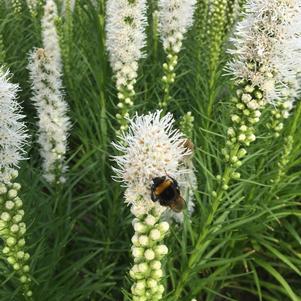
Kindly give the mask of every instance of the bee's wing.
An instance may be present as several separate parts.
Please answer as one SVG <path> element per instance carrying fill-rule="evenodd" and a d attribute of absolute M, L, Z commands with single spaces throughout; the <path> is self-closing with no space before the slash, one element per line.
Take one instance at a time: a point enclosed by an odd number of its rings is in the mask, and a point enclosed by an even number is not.
<path fill-rule="evenodd" d="M 170 207 L 173 211 L 178 213 L 182 211 L 184 209 L 185 205 L 185 200 L 180 196 L 178 196 L 174 201 L 170 203 Z"/>

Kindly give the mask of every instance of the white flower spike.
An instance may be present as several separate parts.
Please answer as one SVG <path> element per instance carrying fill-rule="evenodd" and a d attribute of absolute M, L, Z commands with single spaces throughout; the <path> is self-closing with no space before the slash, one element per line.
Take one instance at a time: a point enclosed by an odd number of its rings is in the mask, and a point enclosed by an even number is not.
<path fill-rule="evenodd" d="M 63 100 L 61 76 L 52 60 L 47 55 L 45 49 L 35 49 L 30 55 L 28 68 L 30 73 L 34 95 L 32 99 L 37 110 L 39 119 L 39 135 L 38 139 L 41 149 L 41 156 L 43 160 L 44 178 L 50 183 L 63 183 L 65 180 L 63 175 L 67 168 L 65 164 L 65 157 L 67 146 L 67 140 L 70 127 L 70 122 L 67 115 L 68 109 L 67 103 Z"/>
<path fill-rule="evenodd" d="M 163 46 L 165 50 L 170 51 L 174 54 L 179 53 L 181 49 L 184 36 L 187 31 L 193 23 L 193 16 L 195 8 L 196 0 L 159 0 L 159 31 L 163 42 Z"/>
<path fill-rule="evenodd" d="M 8 72 L 0 68 L 0 237 L 3 242 L 3 248 L 0 250 L 2 258 L 6 258 L 7 262 L 17 274 L 21 283 L 22 291 L 27 300 L 31 300 L 32 292 L 30 288 L 30 279 L 28 262 L 30 257 L 29 253 L 25 252 L 25 241 L 26 225 L 23 220 L 24 213 L 22 201 L 17 194 L 22 186 L 18 183 L 13 182 L 18 175 L 17 167 L 20 161 L 24 159 L 24 146 L 27 136 L 23 120 L 23 116 L 20 112 L 20 107 L 16 100 L 18 88 L 18 85 L 9 82 L 10 76 Z"/>
<path fill-rule="evenodd" d="M 134 258 L 134 265 L 130 271 L 130 275 L 134 281 L 132 288 L 133 301 L 145 300 L 146 301 L 156 301 L 162 299 L 164 288 L 160 283 L 163 275 L 161 260 L 168 253 L 168 249 L 162 242 L 169 230 L 169 223 L 159 220 L 166 208 L 151 200 L 151 187 L 153 178 L 163 176 L 167 174 L 176 179 L 180 179 L 187 171 L 183 166 L 183 160 L 191 153 L 188 149 L 184 147 L 184 136 L 178 131 L 174 129 L 174 119 L 170 113 L 160 118 L 161 111 L 140 116 L 136 115 L 129 123 L 129 128 L 128 133 L 124 133 L 119 144 L 113 144 L 121 154 L 115 157 L 118 167 L 114 169 L 117 175 L 116 178 L 125 184 L 126 188 L 125 197 L 125 202 L 131 205 L 131 211 L 136 217 L 133 221 L 133 225 L 135 233 L 132 239 L 132 254 Z M 186 189 L 186 183 L 182 182 L 182 189 Z"/>
<path fill-rule="evenodd" d="M 300 13 L 301 5 L 299 0 L 249 0 L 246 5 L 245 19 L 238 23 L 235 33 L 235 37 L 231 40 L 235 48 L 229 51 L 235 58 L 228 65 L 229 73 L 233 74 L 236 79 L 248 81 L 262 91 L 263 95 L 263 99 L 265 103 L 273 103 L 277 98 L 281 97 L 281 91 L 284 79 L 294 78 L 295 74 L 295 63 L 292 59 L 292 50 L 287 41 L 292 41 L 296 36 L 296 32 L 300 26 Z"/>
<path fill-rule="evenodd" d="M 59 40 L 55 24 L 56 18 L 58 18 L 57 6 L 53 0 L 47 0 L 44 9 L 44 15 L 42 19 L 42 36 L 43 46 L 48 56 L 52 63 L 59 72 L 61 72 L 62 68 L 61 50 L 60 49 Z"/>
<path fill-rule="evenodd" d="M 22 120 L 24 116 L 20 112 L 20 107 L 16 99 L 19 86 L 9 82 L 10 76 L 9 72 L 2 69 L 0 69 L 0 183 L 4 183 L 6 184 L 10 183 L 12 176 L 20 161 L 24 159 L 24 151 L 23 147 L 25 143 L 27 136 L 25 129 L 25 125 Z"/>
<path fill-rule="evenodd" d="M 178 54 L 182 47 L 182 43 L 186 32 L 193 23 L 193 15 L 194 13 L 196 0 L 159 0 L 158 7 L 159 5 L 159 31 L 165 52 L 167 53 L 166 61 L 163 65 L 163 70 L 164 74 L 162 78 L 163 88 L 164 94 L 163 98 L 159 103 L 159 108 L 166 108 L 171 98 L 170 93 L 170 86 L 174 83 L 176 75 L 175 71 L 178 61 Z"/>
<path fill-rule="evenodd" d="M 128 133 L 123 135 L 119 144 L 114 144 L 115 148 L 123 154 L 114 158 L 119 167 L 114 168 L 118 179 L 122 181 L 126 186 L 126 203 L 133 205 L 135 211 L 138 207 L 142 215 L 147 213 L 155 207 L 156 207 L 164 212 L 164 208 L 151 200 L 151 193 L 150 189 L 153 178 L 163 176 L 167 174 L 178 180 L 184 174 L 188 171 L 182 168 L 184 158 L 191 152 L 183 146 L 185 138 L 179 131 L 174 129 L 174 120 L 172 114 L 168 113 L 164 117 L 160 117 L 161 111 L 157 111 L 154 113 L 149 113 L 148 115 L 136 116 L 130 121 Z"/>
<path fill-rule="evenodd" d="M 143 49 L 146 43 L 146 36 L 145 32 L 146 22 L 146 9 L 147 7 L 146 0 L 108 0 L 106 8 L 106 28 L 107 38 L 106 45 L 109 55 L 111 66 L 116 77 L 116 83 L 119 101 L 118 106 L 119 111 L 116 116 L 120 125 L 120 130 L 125 130 L 127 127 L 127 121 L 128 113 L 133 104 L 132 98 L 135 96 L 134 85 L 136 82 L 138 67 L 138 62 L 144 55 Z"/>

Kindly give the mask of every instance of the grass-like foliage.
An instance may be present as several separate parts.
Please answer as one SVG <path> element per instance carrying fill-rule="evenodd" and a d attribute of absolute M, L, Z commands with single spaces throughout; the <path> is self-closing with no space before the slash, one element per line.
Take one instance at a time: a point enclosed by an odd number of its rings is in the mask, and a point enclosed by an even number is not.
<path fill-rule="evenodd" d="M 216 300 L 265 300 L 270 301 L 301 300 L 301 136 L 299 131 L 301 123 L 301 101 L 296 101 L 289 117 L 283 120 L 283 127 L 277 137 L 268 125 L 277 107 L 270 105 L 263 106 L 260 120 L 254 126 L 257 139 L 247 147 L 247 154 L 241 158 L 242 166 L 231 167 L 225 157 L 225 146 L 229 138 L 228 128 L 233 126 L 231 115 L 236 106 L 232 99 L 237 95 L 237 87 L 223 69 L 231 58 L 226 49 L 232 47 L 230 36 L 243 8 L 243 1 L 197 0 L 193 24 L 185 35 L 180 52 L 174 53 L 172 49 L 163 46 L 158 33 L 158 0 L 148 0 L 147 5 L 146 44 L 143 48 L 145 56 L 140 59 L 134 89 L 133 104 L 126 109 L 130 116 L 158 110 L 164 98 L 163 111 L 173 113 L 178 127 L 192 139 L 194 146 L 193 163 L 197 179 L 194 195 L 195 206 L 192 216 L 185 208 L 183 223 L 172 222 L 164 243 L 168 248 L 168 253 L 162 261 L 163 276 L 161 282 L 165 289 L 162 301 Z M 32 301 L 92 301 L 151 300 L 133 298 L 131 292 L 132 281 L 129 272 L 133 265 L 131 250 L 133 231 L 131 210 L 124 202 L 124 187 L 112 179 L 113 155 L 119 155 L 111 142 L 117 140 L 118 131 L 123 123 L 115 116 L 120 111 L 116 79 L 111 68 L 106 47 L 106 0 L 76 0 L 73 11 L 69 5 L 74 1 L 57 1 L 59 16 L 55 21 L 61 48 L 63 66 L 61 95 L 69 105 L 68 114 L 71 126 L 66 157 L 65 183 L 52 184 L 43 177 L 37 112 L 32 100 L 33 94 L 28 65 L 29 54 L 33 48 L 43 48 L 41 20 L 44 2 L 39 0 L 33 12 L 25 0 L 0 0 L 0 64 L 9 69 L 12 76 L 11 83 L 19 83 L 18 98 L 30 137 L 26 146 L 27 159 L 20 164 L 18 182 L 23 188 L 17 193 L 23 201 L 24 217 L 27 226 L 26 237 L 26 249 L 30 256 L 30 266 Z M 0 252 L 0 301 L 25 301 L 18 274 L 7 262 L 4 254 Z M 193 127 L 186 133 L 183 120 L 187 112 L 191 112 Z M 166 62 L 176 68 L 171 72 L 162 66 Z M 175 79 L 169 82 L 161 81 L 164 75 Z M 0 251 L 4 249 L 4 241 L 0 240 Z"/>

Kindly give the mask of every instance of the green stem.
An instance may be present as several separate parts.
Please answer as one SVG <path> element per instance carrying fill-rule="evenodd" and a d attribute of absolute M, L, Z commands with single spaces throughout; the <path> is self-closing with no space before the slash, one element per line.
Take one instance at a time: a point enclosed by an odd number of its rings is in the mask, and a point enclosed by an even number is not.
<path fill-rule="evenodd" d="M 189 259 L 188 264 L 186 268 L 183 273 L 182 273 L 177 285 L 174 296 L 174 300 L 179 300 L 185 285 L 187 283 L 188 279 L 191 274 L 191 271 L 199 260 L 206 248 L 201 248 L 208 235 L 210 230 L 210 226 L 214 220 L 215 216 L 220 204 L 221 199 L 222 199 L 225 192 L 224 185 L 228 185 L 231 180 L 231 175 L 234 170 L 232 166 L 228 165 L 225 169 L 222 177 L 223 181 L 219 186 L 218 190 L 213 198 L 211 211 L 207 217 L 201 232 L 196 243 L 193 251 Z M 237 155 L 241 145 L 237 144 L 234 149 L 234 154 Z"/>

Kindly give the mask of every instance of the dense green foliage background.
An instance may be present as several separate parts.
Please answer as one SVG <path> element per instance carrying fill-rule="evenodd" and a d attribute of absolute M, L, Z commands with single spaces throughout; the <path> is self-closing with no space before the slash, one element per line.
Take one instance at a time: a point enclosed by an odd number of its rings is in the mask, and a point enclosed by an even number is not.
<path fill-rule="evenodd" d="M 51 187 L 42 179 L 41 162 L 36 141 L 36 113 L 30 100 L 31 94 L 28 72 L 26 68 L 28 52 L 34 47 L 41 47 L 40 20 L 42 13 L 41 7 L 37 16 L 32 17 L 24 0 L 17 2 L 21 9 L 18 13 L 7 1 L 1 0 L 0 11 L 0 60 L 14 73 L 13 82 L 21 84 L 20 96 L 31 138 L 28 148 L 28 160 L 22 164 L 19 179 L 23 187 L 22 192 L 26 212 L 28 248 L 32 256 L 32 268 L 35 300 L 43 301 L 100 300 L 129 300 L 127 293 L 131 284 L 127 274 L 131 264 L 131 237 L 133 233 L 130 212 L 123 202 L 122 188 L 112 180 L 111 155 L 114 151 L 110 142 L 115 139 L 116 92 L 105 48 L 105 0 L 99 0 L 99 7 L 95 8 L 89 0 L 77 1 L 74 13 L 63 16 L 56 22 L 60 33 L 64 64 L 64 83 L 73 127 L 69 140 L 68 160 L 70 168 L 67 181 L 64 187 Z M 274 139 L 265 125 L 271 108 L 267 109 L 258 130 L 258 139 L 252 146 L 241 170 L 242 178 L 232 184 L 231 189 L 224 196 L 201 253 L 201 259 L 195 269 L 190 271 L 191 277 L 187 283 L 181 300 L 187 301 L 196 298 L 200 300 L 268 300 L 272 301 L 301 300 L 301 245 L 300 228 L 301 167 L 300 104 L 297 105 L 280 138 Z M 227 38 L 233 23 L 232 6 L 234 1 L 229 1 L 225 16 L 208 14 L 208 3 L 199 0 L 194 25 L 187 36 L 177 69 L 176 82 L 172 88 L 172 100 L 168 109 L 178 118 L 190 110 L 195 118 L 193 140 L 196 147 L 194 162 L 198 179 L 195 211 L 191 219 L 186 218 L 183 225 L 173 224 L 166 243 L 170 251 L 165 264 L 166 275 L 165 284 L 168 293 L 164 300 L 175 300 L 174 291 L 183 272 L 187 267 L 187 259 L 210 211 L 210 194 L 216 184 L 215 175 L 221 171 L 225 163 L 221 151 L 224 145 L 231 107 L 230 98 L 235 91 L 229 78 L 223 75 L 224 63 L 229 59 L 226 54 Z M 134 111 L 144 113 L 157 108 L 162 92 L 161 86 L 162 66 L 165 56 L 153 24 L 152 13 L 156 8 L 156 0 L 149 0 L 149 17 L 147 55 L 141 62 Z M 0 300 L 22 300 L 15 277 L 4 261 L 0 259 Z M 278 165 L 288 133 L 294 136 L 294 145 L 280 183 L 274 182 L 278 171 Z"/>

